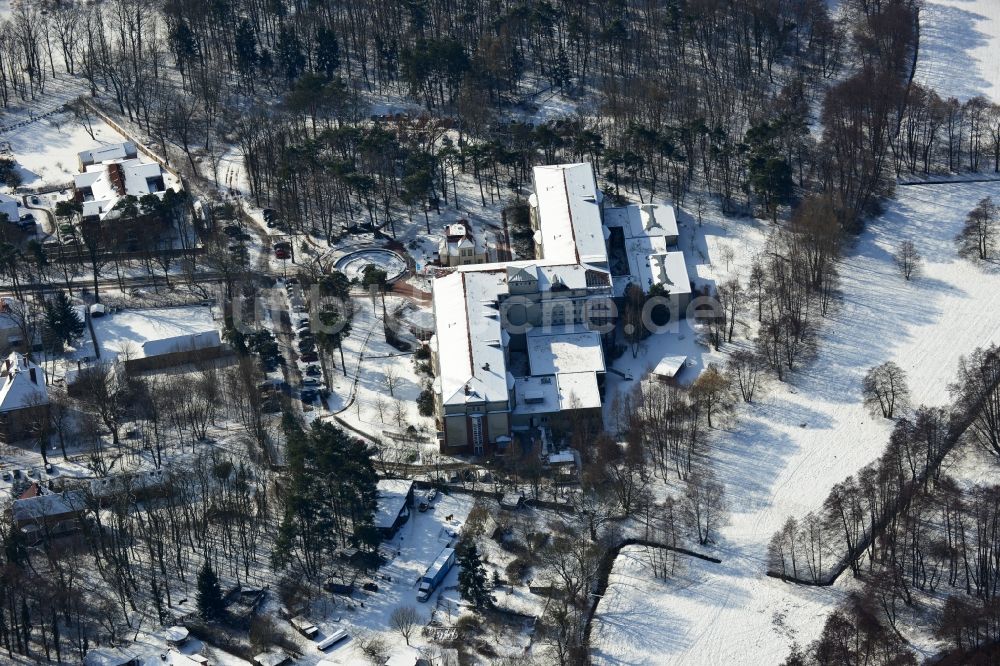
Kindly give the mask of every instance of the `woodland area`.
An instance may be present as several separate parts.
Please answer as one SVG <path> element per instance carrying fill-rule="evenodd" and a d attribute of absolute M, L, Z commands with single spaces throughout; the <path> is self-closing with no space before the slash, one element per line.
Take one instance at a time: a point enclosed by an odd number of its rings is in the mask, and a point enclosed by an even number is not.
<path fill-rule="evenodd" d="M 509 200 L 522 192 L 533 164 L 589 160 L 608 181 L 610 190 L 644 199 L 666 195 L 679 204 L 696 180 L 730 211 L 758 209 L 770 215 L 808 191 L 824 191 L 833 196 L 847 226 L 875 210 L 897 173 L 1000 169 L 1000 111 L 980 97 L 963 104 L 941 98 L 911 82 L 918 31 L 917 2 L 851 0 L 836 17 L 822 0 L 749 0 L 745 2 L 499 2 L 451 1 L 327 3 L 167 2 L 157 9 L 136 0 L 113 0 L 92 5 L 58 3 L 45 15 L 26 4 L 17 10 L 0 37 L 0 93 L 5 104 L 26 100 L 63 72 L 84 78 L 99 104 L 141 126 L 156 144 L 180 146 L 194 170 L 196 154 L 216 180 L 221 157 L 235 144 L 245 160 L 251 193 L 258 204 L 275 206 L 294 224 L 334 237 L 357 216 L 389 229 L 400 212 L 439 206 L 457 197 L 456 173 L 471 174 L 479 185 L 481 203 Z M 541 94 L 557 93 L 578 102 L 577 116 L 531 123 L 532 110 Z M 405 99 L 410 113 L 368 116 L 371 102 Z M 823 132 L 810 132 L 818 119 Z"/>

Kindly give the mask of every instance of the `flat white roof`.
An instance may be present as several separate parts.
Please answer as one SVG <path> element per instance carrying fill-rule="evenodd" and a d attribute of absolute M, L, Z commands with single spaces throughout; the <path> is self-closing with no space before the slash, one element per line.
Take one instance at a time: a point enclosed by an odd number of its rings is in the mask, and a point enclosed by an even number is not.
<path fill-rule="evenodd" d="M 592 166 L 588 163 L 534 166 L 535 197 L 540 224 L 543 257 L 548 262 L 571 264 L 583 263 L 606 267 L 607 257 L 601 214 L 601 194 L 597 188 Z"/>
<path fill-rule="evenodd" d="M 574 409 L 601 408 L 601 398 L 596 372 L 575 372 L 573 373 L 562 373 L 556 376 L 559 391 L 560 409 L 565 410 Z"/>
<path fill-rule="evenodd" d="M 440 384 L 443 401 L 447 404 L 460 404 L 468 402 L 506 401 L 508 397 L 508 382 L 503 347 L 507 337 L 502 329 L 497 302 L 499 295 L 507 292 L 505 271 L 457 271 L 433 282 L 433 302 L 436 321 L 436 332 L 439 354 Z"/>
<path fill-rule="evenodd" d="M 87 163 L 102 162 L 107 160 L 122 159 L 137 155 L 137 150 L 135 144 L 131 142 L 121 142 L 123 143 L 110 144 L 96 147 L 92 149 L 81 151 L 78 155 L 82 163 Z"/>
<path fill-rule="evenodd" d="M 687 356 L 683 355 L 676 355 L 672 356 L 667 356 L 661 359 L 654 368 L 652 372 L 656 375 L 666 377 L 673 378 L 683 367 L 687 360 Z"/>
<path fill-rule="evenodd" d="M 163 170 L 159 164 L 154 162 L 144 162 L 141 158 L 135 157 L 128 159 L 110 159 L 86 165 L 83 173 L 74 175 L 74 186 L 78 189 L 90 188 L 92 199 L 83 202 L 83 213 L 85 217 L 93 215 L 103 216 L 113 209 L 123 194 L 131 195 L 140 198 L 148 193 L 162 197 L 166 189 L 179 189 L 179 181 L 171 174 Z M 120 192 L 113 182 L 109 170 L 116 165 L 120 168 L 124 192 Z M 158 179 L 163 180 L 162 189 L 159 185 Z M 153 181 L 157 183 L 155 187 L 151 186 Z"/>
<path fill-rule="evenodd" d="M 215 328 L 205 331 L 193 332 L 156 340 L 148 340 L 143 343 L 141 349 L 142 356 L 150 357 L 185 351 L 193 351 L 215 347 L 219 347 L 222 343 L 219 331 Z"/>
<path fill-rule="evenodd" d="M 600 335 L 596 332 L 578 328 L 568 327 L 548 330 L 544 328 L 535 328 L 527 333 L 526 342 L 531 374 L 536 376 L 560 373 L 591 372 L 605 372 L 605 367 Z"/>
<path fill-rule="evenodd" d="M 514 414 L 527 415 L 554 413 L 560 410 L 558 387 L 553 376 L 539 377 L 521 377 L 515 380 L 515 388 L 516 404 Z"/>
<path fill-rule="evenodd" d="M 649 255 L 645 264 L 640 267 L 641 286 L 646 292 L 654 285 L 662 285 L 668 294 L 674 295 L 691 294 L 691 285 L 683 252 L 679 251 L 668 252 Z"/>
<path fill-rule="evenodd" d="M 377 482 L 377 505 L 374 522 L 376 528 L 385 529 L 391 529 L 405 505 L 407 497 L 413 485 L 413 481 L 397 479 L 382 479 Z"/>

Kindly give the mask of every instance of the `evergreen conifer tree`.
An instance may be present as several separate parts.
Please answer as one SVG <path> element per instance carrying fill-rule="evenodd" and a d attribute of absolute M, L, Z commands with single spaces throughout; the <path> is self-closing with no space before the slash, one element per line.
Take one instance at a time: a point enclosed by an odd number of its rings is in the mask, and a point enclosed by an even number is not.
<path fill-rule="evenodd" d="M 202 617 L 207 620 L 216 620 L 222 617 L 224 610 L 224 603 L 221 588 L 216 574 L 210 563 L 207 560 L 199 572 L 197 582 L 197 608 Z"/>
<path fill-rule="evenodd" d="M 462 598 L 471 603 L 477 608 L 486 608 L 491 607 L 494 601 L 488 581 L 486 571 L 475 543 L 470 540 L 459 547 L 457 562 L 460 568 L 458 577 L 459 589 Z"/>

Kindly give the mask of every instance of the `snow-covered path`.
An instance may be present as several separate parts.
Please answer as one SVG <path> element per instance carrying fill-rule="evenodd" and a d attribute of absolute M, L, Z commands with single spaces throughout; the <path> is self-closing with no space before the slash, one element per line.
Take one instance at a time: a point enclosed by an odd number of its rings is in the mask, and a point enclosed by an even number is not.
<path fill-rule="evenodd" d="M 976 266 L 957 257 L 953 239 L 969 209 L 984 195 L 1000 200 L 1000 183 L 975 183 L 901 187 L 898 201 L 860 237 L 841 267 L 843 300 L 824 324 L 817 358 L 786 385 L 776 385 L 760 403 L 741 412 L 733 429 L 718 434 L 714 456 L 716 469 L 725 483 L 731 513 L 716 553 L 723 565 L 692 561 L 679 581 L 657 582 L 637 568 L 637 562 L 619 562 L 595 623 L 594 634 L 598 663 L 760 664 L 782 662 L 793 641 L 806 645 L 819 634 L 824 617 L 852 584 L 846 576 L 831 589 L 801 588 L 764 577 L 767 541 L 789 516 L 799 517 L 820 507 L 830 487 L 880 455 L 886 442 L 890 423 L 871 417 L 861 405 L 860 382 L 867 368 L 892 359 L 907 371 L 915 403 L 943 404 L 960 355 L 988 342 L 1000 342 L 1000 269 Z M 926 260 L 923 275 L 909 284 L 901 277 L 891 258 L 896 245 L 905 239 L 912 240 Z M 612 620 L 630 606 L 644 609 L 635 621 L 650 620 L 649 631 L 637 631 Z M 647 639 L 656 632 L 668 635 L 655 642 Z"/>

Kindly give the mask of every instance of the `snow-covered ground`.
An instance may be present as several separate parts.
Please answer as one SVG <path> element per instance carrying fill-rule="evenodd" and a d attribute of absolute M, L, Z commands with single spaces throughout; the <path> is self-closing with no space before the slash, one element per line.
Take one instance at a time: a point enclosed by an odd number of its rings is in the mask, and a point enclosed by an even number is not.
<path fill-rule="evenodd" d="M 86 125 L 74 119 L 71 113 L 60 112 L 12 129 L 0 135 L 0 139 L 9 142 L 23 180 L 22 186 L 32 188 L 61 185 L 72 183 L 72 175 L 79 172 L 78 152 L 94 147 L 121 142 L 126 139 L 95 116 L 89 128 L 94 133 L 92 138 Z M 5 123 L 9 120 L 5 118 L 0 123 Z"/>
<path fill-rule="evenodd" d="M 390 615 L 399 606 L 411 606 L 418 611 L 421 625 L 426 625 L 435 609 L 443 623 L 456 619 L 460 612 L 460 599 L 457 589 L 457 567 L 453 568 L 430 599 L 423 603 L 416 601 L 417 582 L 444 547 L 454 546 L 454 536 L 465 522 L 473 503 L 472 498 L 465 495 L 439 495 L 432 508 L 424 513 L 414 511 L 393 539 L 386 543 L 387 549 L 399 552 L 391 561 L 379 569 L 379 575 L 386 577 L 378 581 L 379 592 L 357 592 L 351 601 L 327 595 L 313 603 L 310 618 L 325 635 L 337 629 L 345 629 L 353 638 L 359 630 L 383 634 L 388 643 L 402 649 L 402 637 L 391 630 Z M 315 642 L 301 637 L 302 657 L 295 663 L 312 664 L 323 658 L 334 664 L 350 665 L 366 663 L 357 641 L 352 639 L 343 641 L 324 653 L 317 650 Z M 414 647 L 425 647 L 429 642 L 418 630 L 410 640 Z"/>
<path fill-rule="evenodd" d="M 921 15 L 920 51 L 916 80 L 934 89 L 944 98 L 952 96 L 964 100 L 982 93 L 996 102 L 1000 101 L 1000 14 L 1000 3 L 995 0 L 926 0 Z"/>
<path fill-rule="evenodd" d="M 405 432 L 407 426 L 411 425 L 429 432 L 433 429 L 433 419 L 419 415 L 416 403 L 424 379 L 415 372 L 412 352 L 401 352 L 385 342 L 382 320 L 382 308 L 380 298 L 374 306 L 370 298 L 355 298 L 355 313 L 350 334 L 344 341 L 344 358 L 347 369 L 347 377 L 341 370 L 339 353 L 333 354 L 338 368 L 331 370 L 329 377 L 331 394 L 328 407 L 351 426 L 374 437 L 381 437 L 386 445 L 391 447 L 395 441 L 413 455 L 437 449 L 435 442 L 430 448 L 418 446 Z M 389 313 L 404 303 L 403 299 L 393 296 L 386 296 L 386 308 Z M 394 395 L 390 395 L 386 381 L 386 373 L 395 377 Z M 396 407 L 402 410 L 401 418 L 397 419 Z"/>
<path fill-rule="evenodd" d="M 764 577 L 767 540 L 789 516 L 799 517 L 820 507 L 830 487 L 882 453 L 891 426 L 887 420 L 873 418 L 861 405 L 860 384 L 866 369 L 892 359 L 908 373 L 914 404 L 946 404 L 948 383 L 954 376 L 959 356 L 989 342 L 999 342 L 1000 274 L 992 266 L 982 267 L 957 258 L 953 239 L 968 211 L 984 196 L 1000 197 L 1000 182 L 905 186 L 883 216 L 861 235 L 841 266 L 841 302 L 823 324 L 817 359 L 785 384 L 777 384 L 756 404 L 740 411 L 732 427 L 717 433 L 713 450 L 715 472 L 724 480 L 731 514 L 714 551 L 724 564 L 697 563 L 698 574 L 692 581 L 661 584 L 663 613 L 652 615 L 666 633 L 682 633 L 683 639 L 657 645 L 630 640 L 621 624 L 602 621 L 596 643 L 605 663 L 777 663 L 785 657 L 793 640 L 805 645 L 818 635 L 824 617 L 851 584 L 845 577 L 831 590 L 804 589 Z M 760 228 L 730 221 L 728 233 L 714 224 L 705 245 L 710 253 L 727 242 L 740 253 L 759 246 Z M 912 240 L 925 260 L 923 274 L 911 283 L 903 280 L 891 259 L 899 242 Z M 640 601 L 630 587 L 612 584 L 598 614 Z M 726 271 L 717 258 L 714 265 L 699 265 L 699 275 Z"/>

